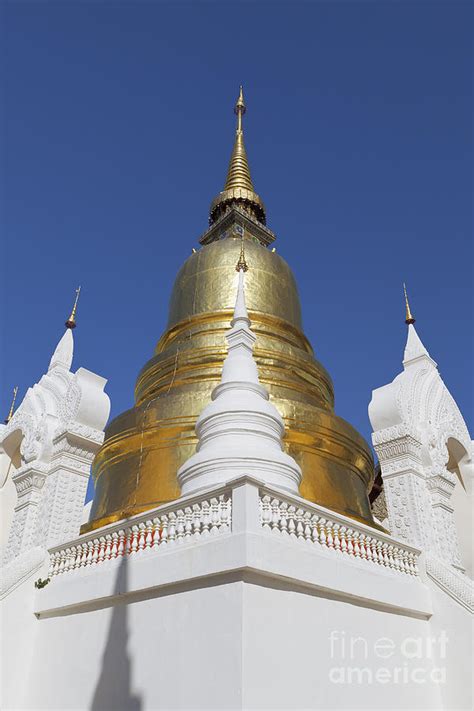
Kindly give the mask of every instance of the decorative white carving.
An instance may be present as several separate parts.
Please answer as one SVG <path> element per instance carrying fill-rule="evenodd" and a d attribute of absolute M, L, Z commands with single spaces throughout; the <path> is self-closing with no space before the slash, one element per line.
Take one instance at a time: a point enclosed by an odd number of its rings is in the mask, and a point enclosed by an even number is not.
<path fill-rule="evenodd" d="M 467 427 L 455 402 L 441 378 L 436 365 L 422 343 L 413 325 L 410 324 L 403 363 L 404 371 L 389 384 L 374 391 L 369 408 L 369 416 L 374 430 L 372 440 L 380 461 L 391 531 L 404 540 L 421 547 L 444 565 L 451 566 L 451 570 L 462 568 L 451 500 L 457 476 L 447 468 L 449 458 L 448 441 L 455 440 L 470 458 L 471 444 Z"/>
<path fill-rule="evenodd" d="M 42 566 L 47 558 L 47 552 L 44 548 L 34 547 L 27 551 L 20 557 L 13 560 L 7 565 L 3 566 L 0 581 L 0 600 L 4 598 L 26 579 Z"/>
<path fill-rule="evenodd" d="M 426 558 L 426 570 L 429 576 L 437 585 L 468 610 L 474 614 L 474 586 L 472 581 L 465 575 L 455 570 L 452 566 L 448 565 L 438 558 L 428 555 Z"/>
<path fill-rule="evenodd" d="M 48 371 L 27 393 L 8 424 L 0 433 L 0 447 L 6 448 L 14 432 L 21 434 L 20 454 L 21 466 L 13 472 L 12 479 L 17 490 L 17 500 L 4 559 L 5 564 L 24 556 L 31 548 L 46 547 L 76 535 L 80 527 L 91 462 L 104 437 L 103 429 L 109 415 L 110 400 L 103 390 L 106 382 L 103 378 L 82 368 L 75 373 L 70 372 L 73 354 L 73 336 L 69 328 L 59 342 L 51 359 Z"/>
<path fill-rule="evenodd" d="M 71 382 L 60 407 L 59 413 L 61 424 L 71 422 L 76 416 L 79 409 L 81 395 L 81 391 L 76 381 Z"/>

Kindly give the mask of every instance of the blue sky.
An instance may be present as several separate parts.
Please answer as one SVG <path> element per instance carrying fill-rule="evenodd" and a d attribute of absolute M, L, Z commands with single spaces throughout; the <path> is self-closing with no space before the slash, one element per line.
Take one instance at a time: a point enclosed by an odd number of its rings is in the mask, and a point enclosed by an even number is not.
<path fill-rule="evenodd" d="M 472 4 L 450 0 L 398 2 L 64 2 L 12 2 L 3 4 L 4 55 L 6 60 L 4 141 L 3 288 L 3 326 L 2 410 L 7 413 L 11 388 L 18 383 L 21 394 L 40 377 L 61 334 L 78 283 L 83 286 L 76 332 L 75 367 L 84 366 L 107 377 L 113 416 L 132 405 L 135 376 L 150 355 L 166 323 L 167 305 L 175 274 L 206 227 L 209 203 L 223 185 L 234 133 L 233 105 L 240 82 L 244 84 L 247 106 L 246 141 L 255 187 L 266 203 L 269 227 L 277 233 L 277 250 L 292 266 L 300 289 L 305 329 L 317 355 L 334 378 L 337 412 L 370 438 L 367 408 L 372 389 L 390 381 L 400 369 L 406 333 L 401 282 L 407 282 L 419 333 L 468 422 L 472 423 L 471 367 L 472 359 L 471 253 L 472 139 Z"/>

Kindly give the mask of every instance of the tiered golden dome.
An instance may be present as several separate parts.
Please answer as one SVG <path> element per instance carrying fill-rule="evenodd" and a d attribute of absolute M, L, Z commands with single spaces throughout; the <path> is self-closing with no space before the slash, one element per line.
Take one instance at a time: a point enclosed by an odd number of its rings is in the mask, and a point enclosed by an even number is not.
<path fill-rule="evenodd" d="M 154 355 L 138 375 L 135 392 L 135 406 L 119 416 L 108 426 L 104 443 L 95 458 L 93 467 L 96 489 L 90 522 L 82 530 L 89 530 L 177 498 L 180 494 L 176 475 L 179 467 L 195 450 L 196 441 L 194 425 L 220 377 L 226 350 L 224 337 L 232 315 L 238 277 L 235 268 L 244 241 L 245 259 L 250 268 L 246 276 L 246 300 L 253 331 L 257 337 L 255 356 L 261 381 L 269 390 L 271 399 L 284 418 L 286 429 L 285 446 L 302 468 L 301 496 L 374 526 L 367 493 L 373 482 L 373 459 L 367 443 L 348 423 L 335 415 L 333 387 L 327 371 L 314 357 L 312 349 L 302 330 L 300 303 L 293 274 L 284 259 L 268 247 L 276 237 L 266 226 L 263 203 L 254 190 L 243 141 L 242 118 L 245 109 L 242 90 L 236 105 L 237 131 L 225 188 L 211 204 L 210 227 L 201 238 L 201 248 L 187 259 L 178 273 L 171 296 L 167 329 L 158 342 Z"/>

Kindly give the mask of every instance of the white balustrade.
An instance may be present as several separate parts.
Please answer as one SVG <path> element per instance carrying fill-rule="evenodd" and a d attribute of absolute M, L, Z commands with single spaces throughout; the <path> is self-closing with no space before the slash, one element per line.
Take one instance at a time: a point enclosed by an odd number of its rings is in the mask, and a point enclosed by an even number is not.
<path fill-rule="evenodd" d="M 255 502 L 253 530 L 267 531 L 297 544 L 308 545 L 331 556 L 351 559 L 363 566 L 374 566 L 396 574 L 418 576 L 418 550 L 380 531 L 290 494 L 285 494 L 247 477 L 200 495 L 196 493 L 113 525 L 107 526 L 50 550 L 50 577 L 82 569 L 91 569 L 122 557 L 149 555 L 165 547 L 187 545 L 232 531 L 233 517 L 236 522 L 235 533 L 239 532 L 239 497 L 234 501 L 234 513 L 232 507 L 234 492 L 244 484 L 249 487 Z"/>
<path fill-rule="evenodd" d="M 340 555 L 386 568 L 394 572 L 414 576 L 418 575 L 417 559 L 420 552 L 374 529 L 307 502 L 297 506 L 289 496 L 279 494 L 275 496 L 275 492 L 266 489 L 260 489 L 260 516 L 263 529 L 280 536 L 309 543 L 334 555 Z"/>
<path fill-rule="evenodd" d="M 231 497 L 230 491 L 195 502 L 195 498 L 184 507 L 179 508 L 168 505 L 112 526 L 103 528 L 97 533 L 86 534 L 74 542 L 50 550 L 50 577 L 87 567 L 94 566 L 127 555 L 138 555 L 153 551 L 163 546 L 176 545 L 191 542 L 206 536 L 213 536 L 231 531 Z"/>

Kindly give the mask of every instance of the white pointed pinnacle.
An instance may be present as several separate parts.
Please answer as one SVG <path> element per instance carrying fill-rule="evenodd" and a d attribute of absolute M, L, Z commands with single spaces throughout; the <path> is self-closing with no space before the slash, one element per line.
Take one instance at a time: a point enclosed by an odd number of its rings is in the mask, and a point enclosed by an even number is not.
<path fill-rule="evenodd" d="M 224 362 L 221 380 L 222 384 L 230 382 L 243 382 L 259 384 L 258 372 L 257 367 L 252 355 L 256 338 L 250 327 L 250 322 L 245 302 L 244 285 L 244 271 L 240 270 L 238 276 L 238 282 L 236 299 L 233 317 L 231 321 L 231 328 L 226 335 L 226 340 L 228 344 L 228 354 Z M 212 399 L 216 398 L 222 390 L 218 385 L 212 395 Z M 263 396 L 269 398 L 265 390 Z"/>
<path fill-rule="evenodd" d="M 409 324 L 408 327 L 407 341 L 405 347 L 403 363 L 405 369 L 410 366 L 421 362 L 430 363 L 435 367 L 437 366 L 436 362 L 431 358 L 427 350 L 419 337 L 413 324 Z"/>
<path fill-rule="evenodd" d="M 244 282 L 244 272 L 242 268 L 239 272 L 235 307 L 230 331 L 227 332 L 228 354 L 225 360 L 220 384 L 215 387 L 212 393 L 212 401 L 203 409 L 196 423 L 196 432 L 198 439 L 197 451 L 178 470 L 178 479 L 183 495 L 216 485 L 220 485 L 244 475 L 253 476 L 272 486 L 297 494 L 302 472 L 295 460 L 283 451 L 284 424 L 279 412 L 269 400 L 268 391 L 259 382 L 257 365 L 253 357 L 253 349 L 256 339 L 251 329 L 245 301 Z"/>
<path fill-rule="evenodd" d="M 72 364 L 74 347 L 74 342 L 72 330 L 68 328 L 58 343 L 49 363 L 48 372 L 57 367 L 61 367 L 70 370 Z"/>
<path fill-rule="evenodd" d="M 244 277 L 245 273 L 243 269 L 239 269 L 238 274 L 238 283 L 235 307 L 234 310 L 233 318 L 231 322 L 231 326 L 234 326 L 238 320 L 242 320 L 246 321 L 248 326 L 250 326 L 250 321 L 249 319 L 245 301 L 244 282 Z"/>

